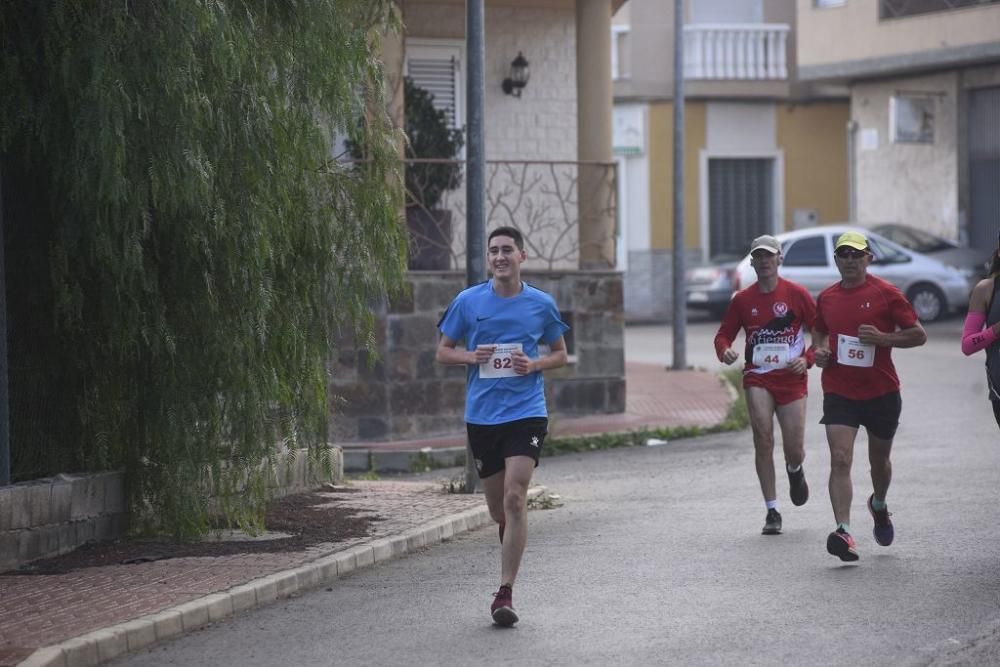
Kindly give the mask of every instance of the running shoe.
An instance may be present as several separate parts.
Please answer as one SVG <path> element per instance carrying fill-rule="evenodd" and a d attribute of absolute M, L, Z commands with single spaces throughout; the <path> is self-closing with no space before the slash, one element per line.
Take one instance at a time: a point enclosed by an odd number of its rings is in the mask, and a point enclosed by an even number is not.
<path fill-rule="evenodd" d="M 882 546 L 887 546 L 891 545 L 894 539 L 894 528 L 890 518 L 891 514 L 886 508 L 879 510 L 875 510 L 872 505 L 874 495 L 872 494 L 867 501 L 867 507 L 874 521 L 873 535 L 877 543 Z"/>
<path fill-rule="evenodd" d="M 507 627 L 513 626 L 519 619 L 513 608 L 512 601 L 512 588 L 508 585 L 502 585 L 494 595 L 494 600 L 491 607 L 491 613 L 494 623 L 500 626 Z"/>
<path fill-rule="evenodd" d="M 793 505 L 798 506 L 802 506 L 807 502 L 809 495 L 809 489 L 804 474 L 804 469 L 801 465 L 798 471 L 794 473 L 786 471 L 788 475 L 790 487 L 790 495 Z"/>
<path fill-rule="evenodd" d="M 768 510 L 765 520 L 765 524 L 762 530 L 762 535 L 776 535 L 781 533 L 782 527 L 782 518 L 779 512 L 774 507 Z"/>
<path fill-rule="evenodd" d="M 850 534 L 838 526 L 837 530 L 829 534 L 827 541 L 827 552 L 838 557 L 843 561 L 857 561 L 859 557 L 854 540 Z"/>

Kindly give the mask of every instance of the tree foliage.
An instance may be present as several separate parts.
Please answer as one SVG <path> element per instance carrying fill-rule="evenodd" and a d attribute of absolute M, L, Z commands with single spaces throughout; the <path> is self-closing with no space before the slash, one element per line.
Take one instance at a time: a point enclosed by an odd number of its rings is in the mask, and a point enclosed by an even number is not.
<path fill-rule="evenodd" d="M 205 529 L 208 484 L 237 492 L 236 520 L 253 524 L 261 515 L 268 466 L 284 448 L 325 445 L 328 413 L 327 367 L 335 330 L 351 325 L 370 338 L 372 302 L 398 291 L 405 269 L 405 236 L 398 217 L 403 193 L 396 134 L 386 116 L 378 37 L 397 23 L 391 0 L 56 0 L 13 0 L 0 5 L 0 139 L 11 337 L 12 448 L 17 474 L 125 468 L 132 514 L 184 537 Z M 368 147 L 364 168 L 342 167 L 330 153 L 339 132 Z"/>

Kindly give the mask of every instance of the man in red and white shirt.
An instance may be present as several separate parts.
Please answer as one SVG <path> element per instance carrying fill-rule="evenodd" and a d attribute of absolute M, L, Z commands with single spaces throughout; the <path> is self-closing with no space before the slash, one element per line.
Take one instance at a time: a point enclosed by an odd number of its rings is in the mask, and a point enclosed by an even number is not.
<path fill-rule="evenodd" d="M 853 492 L 851 473 L 855 438 L 861 425 L 868 433 L 873 494 L 868 498 L 867 506 L 874 520 L 874 538 L 879 545 L 889 546 L 894 538 L 894 530 L 885 501 L 891 478 L 890 452 L 901 412 L 900 385 L 891 357 L 892 347 L 906 348 L 920 346 L 926 342 L 926 334 L 909 302 L 895 286 L 866 272 L 873 258 L 866 237 L 858 232 L 845 232 L 835 243 L 835 260 L 842 279 L 822 292 L 817 299 L 815 362 L 822 368 L 822 385 L 824 393 L 824 423 L 831 456 L 829 491 L 837 528 L 827 538 L 827 551 L 846 562 L 859 559 L 855 543 L 850 533 L 850 509 Z"/>
<path fill-rule="evenodd" d="M 782 518 L 778 510 L 773 455 L 775 414 L 782 432 L 782 440 L 792 502 L 799 507 L 808 500 L 808 488 L 803 471 L 805 414 L 807 387 L 807 368 L 813 364 L 804 344 L 804 335 L 813 325 L 816 310 L 812 297 L 802 286 L 779 277 L 778 268 L 782 260 L 781 245 L 773 236 L 765 235 L 754 240 L 750 248 L 751 264 L 757 275 L 757 282 L 734 295 L 715 337 L 714 344 L 718 358 L 728 365 L 736 362 L 740 355 L 732 346 L 741 327 L 745 333 L 743 384 L 753 433 L 756 470 L 767 509 L 763 535 L 780 534 L 782 527 Z"/>

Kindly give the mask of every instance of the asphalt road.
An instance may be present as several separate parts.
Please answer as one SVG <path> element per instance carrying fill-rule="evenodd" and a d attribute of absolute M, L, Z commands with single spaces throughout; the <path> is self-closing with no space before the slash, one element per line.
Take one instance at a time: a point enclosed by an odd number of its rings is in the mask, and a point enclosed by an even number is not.
<path fill-rule="evenodd" d="M 785 534 L 769 537 L 759 535 L 765 512 L 754 473 L 749 432 L 682 440 L 659 446 L 545 459 L 535 478 L 563 498 L 562 508 L 532 511 L 530 541 L 513 600 L 523 620 L 511 631 L 492 627 L 488 612 L 499 569 L 495 529 L 483 529 L 413 555 L 347 577 L 327 588 L 257 610 L 115 663 L 121 665 L 389 665 L 513 663 L 531 665 L 626 664 L 731 665 L 798 665 L 997 664 L 1000 617 L 1000 514 L 996 502 L 1000 436 L 985 397 L 982 358 L 963 358 L 958 345 L 961 319 L 928 326 L 931 340 L 925 347 L 893 353 L 903 381 L 903 416 L 893 455 L 895 477 L 888 499 L 896 527 L 896 542 L 886 549 L 875 544 L 864 502 L 871 488 L 862 435 L 855 452 L 852 527 L 862 559 L 846 565 L 825 552 L 825 537 L 834 526 L 826 488 L 829 458 L 819 417 L 819 373 L 812 376 L 805 466 L 813 497 L 800 509 L 787 501 L 787 478 L 778 476 Z M 669 363 L 668 327 L 629 327 L 629 358 Z M 712 322 L 689 327 L 690 363 L 711 362 Z M 641 349 L 640 339 L 649 339 L 656 349 Z"/>

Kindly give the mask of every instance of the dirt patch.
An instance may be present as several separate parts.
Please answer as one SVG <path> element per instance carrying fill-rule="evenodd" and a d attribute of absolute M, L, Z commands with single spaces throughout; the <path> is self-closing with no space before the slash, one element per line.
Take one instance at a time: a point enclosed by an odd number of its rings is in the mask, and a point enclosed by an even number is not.
<path fill-rule="evenodd" d="M 183 557 L 220 556 L 253 553 L 275 553 L 301 550 L 321 543 L 337 543 L 371 534 L 373 524 L 383 518 L 341 504 L 345 496 L 357 492 L 348 488 L 327 488 L 320 491 L 287 496 L 270 502 L 265 515 L 265 525 L 268 531 L 290 534 L 290 537 L 257 541 L 217 541 L 180 543 L 166 539 L 125 538 L 109 542 L 100 542 L 84 545 L 68 554 L 32 562 L 6 574 L 38 575 L 63 573 L 79 569 L 126 563 L 135 563 Z"/>

